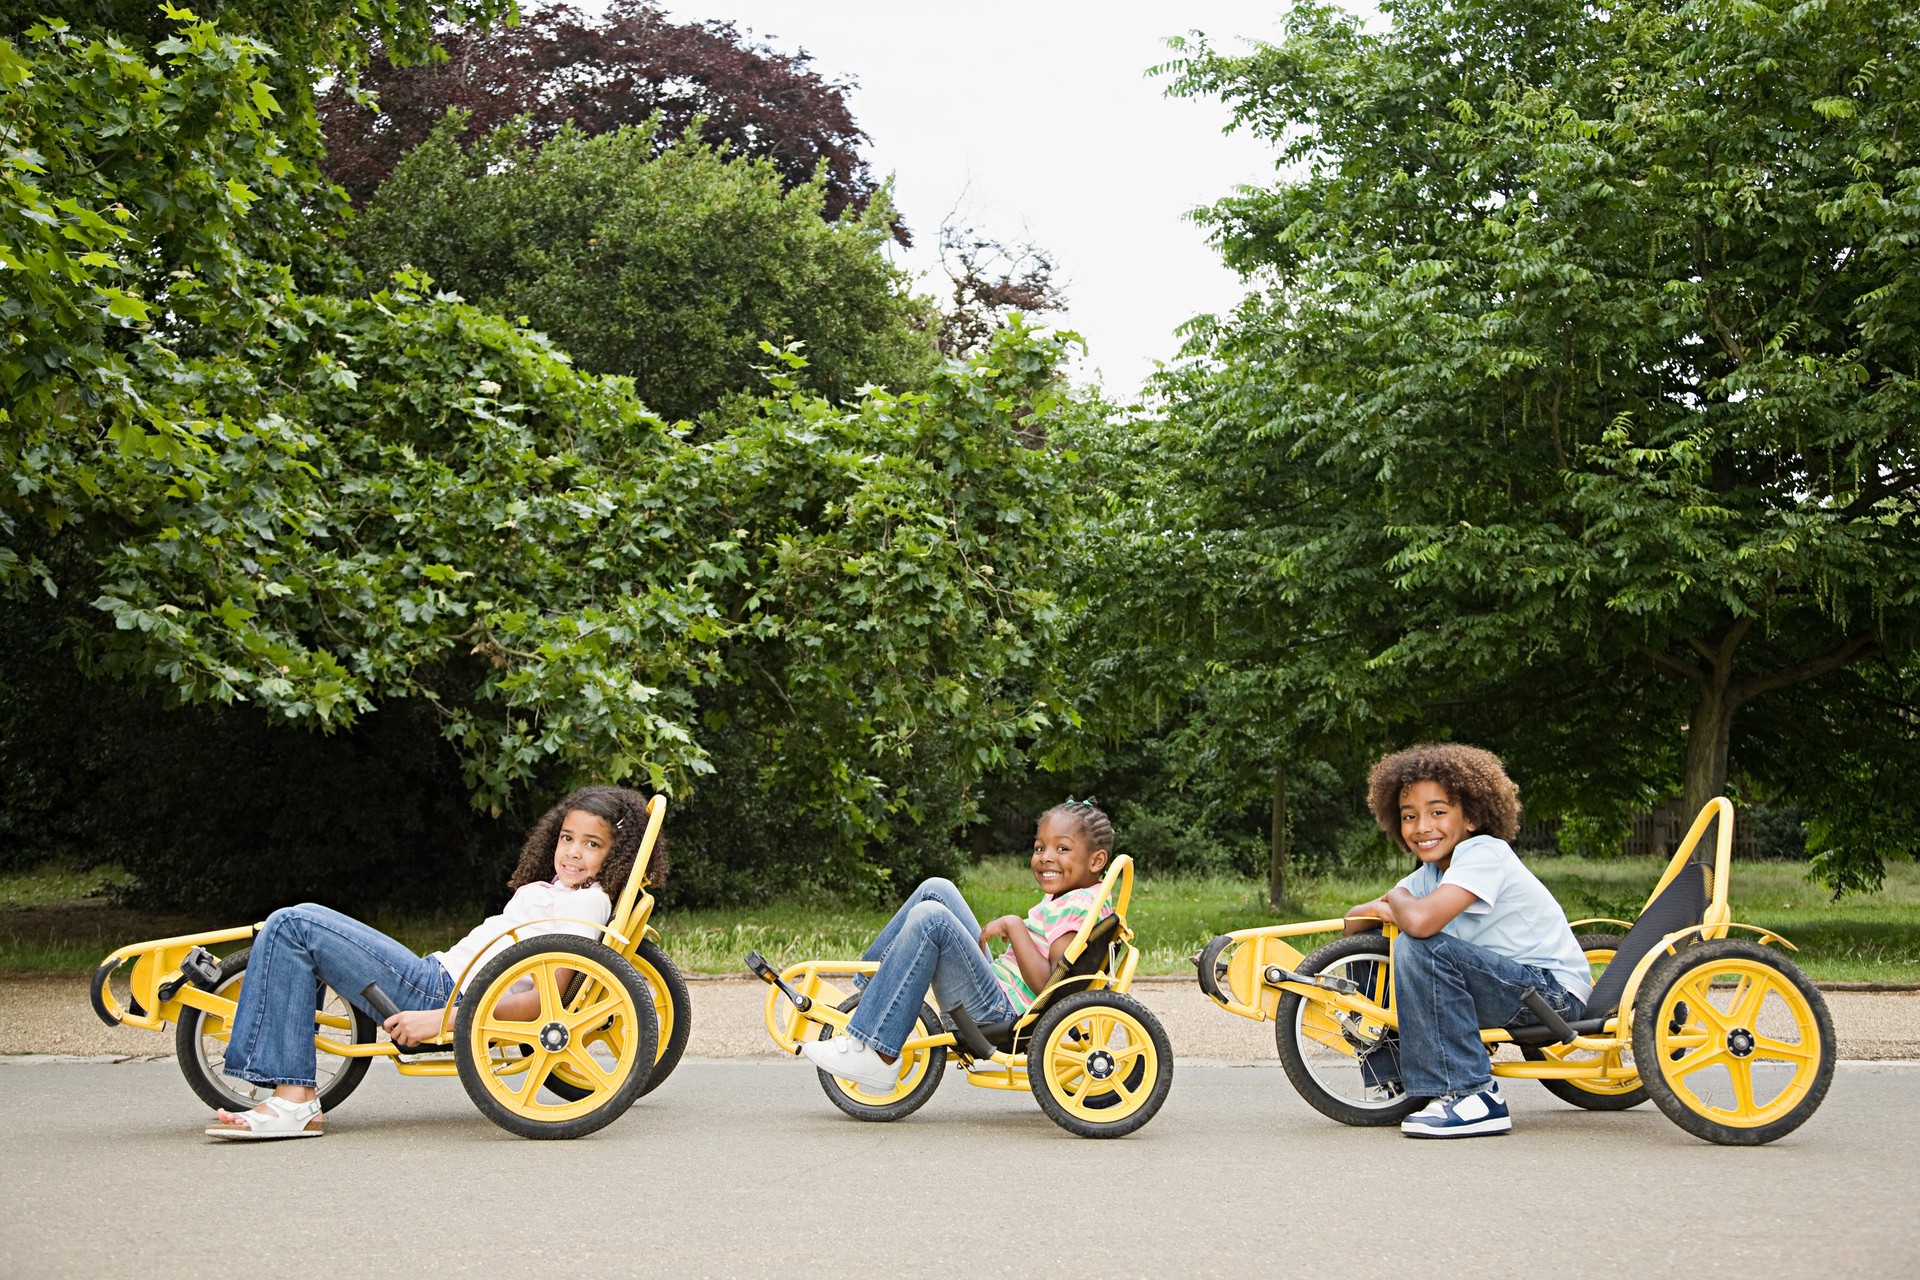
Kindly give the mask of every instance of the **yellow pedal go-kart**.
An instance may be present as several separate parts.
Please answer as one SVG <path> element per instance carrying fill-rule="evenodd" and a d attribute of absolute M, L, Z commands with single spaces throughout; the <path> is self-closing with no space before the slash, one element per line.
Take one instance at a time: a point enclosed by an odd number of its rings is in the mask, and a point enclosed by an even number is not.
<path fill-rule="evenodd" d="M 1147 1123 L 1162 1106 L 1171 1084 L 1173 1063 L 1169 1039 L 1156 1016 L 1127 993 L 1140 957 L 1125 919 L 1132 886 L 1132 859 L 1117 856 L 1102 882 L 1100 902 L 1112 904 L 1113 914 L 1092 919 L 1076 936 L 1028 1011 L 1009 1023 L 979 1025 L 959 1006 L 947 1011 L 951 1029 L 926 1005 L 900 1054 L 898 1083 L 889 1091 L 869 1091 L 819 1070 L 820 1085 L 836 1107 L 856 1119 L 881 1122 L 907 1117 L 932 1098 L 951 1053 L 972 1086 L 1033 1093 L 1044 1113 L 1062 1128 L 1082 1137 L 1111 1138 L 1131 1133 Z M 833 981 L 875 972 L 877 961 L 806 961 L 777 973 L 756 951 L 745 958 L 749 970 L 771 985 L 765 1008 L 766 1027 L 781 1049 L 797 1055 L 802 1039 L 843 1033 L 858 997 Z"/>
<path fill-rule="evenodd" d="M 1542 1025 L 1480 1032 L 1490 1052 L 1509 1042 L 1520 1047 L 1522 1059 L 1493 1061 L 1493 1076 L 1536 1079 L 1561 1099 L 1590 1110 L 1625 1110 L 1652 1098 L 1661 1111 L 1690 1134 L 1723 1145 L 1761 1145 L 1793 1132 L 1817 1110 L 1830 1086 L 1837 1052 L 1825 999 L 1796 965 L 1768 944 L 1792 945 L 1764 929 L 1732 922 L 1728 899 L 1733 810 L 1726 798 L 1715 798 L 1699 813 L 1635 921 L 1580 920 L 1575 930 L 1610 924 L 1625 933 L 1576 933 L 1597 974 L 1582 1018 L 1569 1024 L 1536 996 L 1527 1002 Z M 1275 1021 L 1278 1052 L 1290 1083 L 1315 1110 L 1343 1123 L 1362 1126 L 1397 1124 L 1423 1103 L 1400 1090 L 1390 930 L 1340 937 L 1303 957 L 1287 938 L 1342 929 L 1338 919 L 1242 930 L 1216 937 L 1196 957 L 1201 988 L 1224 1009 L 1247 1018 Z M 1708 827 L 1717 828 L 1712 860 L 1694 856 Z M 1734 929 L 1758 935 L 1752 939 L 1728 937 Z"/>
<path fill-rule="evenodd" d="M 316 1012 L 317 1092 L 323 1111 L 332 1112 L 359 1086 L 374 1058 L 389 1058 L 402 1076 L 459 1076 L 468 1095 L 487 1118 L 512 1133 L 531 1138 L 574 1138 L 610 1124 L 671 1074 L 686 1046 L 691 1017 L 687 986 L 648 924 L 655 901 L 643 884 L 665 815 L 666 797 L 655 795 L 632 872 L 600 940 L 550 932 L 518 940 L 472 975 L 456 975 L 465 991 L 442 1015 L 451 1032 L 402 1052 L 367 1013 L 329 988 L 321 991 Z M 93 1008 L 105 1023 L 159 1031 L 174 1023 L 177 1060 L 190 1088 L 209 1106 L 239 1111 L 256 1106 L 271 1090 L 223 1073 L 223 1054 L 251 948 L 243 946 L 216 957 L 208 948 L 251 941 L 261 925 L 137 943 L 112 952 L 97 968 L 90 983 Z M 529 978 L 542 997 L 539 1013 L 525 1022 L 496 1018 L 494 1008 L 506 991 Z M 130 963 L 124 1007 L 115 992 L 117 972 Z M 362 999 L 377 1004 L 385 997 L 373 986 Z"/>

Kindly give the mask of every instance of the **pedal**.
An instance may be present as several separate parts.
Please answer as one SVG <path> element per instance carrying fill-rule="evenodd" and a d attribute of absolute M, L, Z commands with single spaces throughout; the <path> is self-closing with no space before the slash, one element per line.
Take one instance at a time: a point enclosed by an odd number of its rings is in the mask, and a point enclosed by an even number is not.
<path fill-rule="evenodd" d="M 757 951 L 750 951 L 744 959 L 745 966 L 756 976 L 779 989 L 795 1006 L 801 1013 L 810 1010 L 812 1002 L 810 998 L 792 989 Z"/>
<path fill-rule="evenodd" d="M 211 992 L 217 987 L 220 975 L 220 961 L 203 947 L 195 946 L 183 957 L 180 966 L 180 976 L 162 983 L 158 989 L 159 998 L 164 1002 L 172 999 L 183 986 L 190 982 L 200 989 Z"/>
<path fill-rule="evenodd" d="M 1278 965 L 1269 965 L 1263 972 L 1263 977 L 1267 984 L 1277 986 L 1284 982 L 1291 982 L 1350 995 L 1359 993 L 1360 989 L 1357 983 L 1350 979 L 1329 975 L 1302 975 Z"/>

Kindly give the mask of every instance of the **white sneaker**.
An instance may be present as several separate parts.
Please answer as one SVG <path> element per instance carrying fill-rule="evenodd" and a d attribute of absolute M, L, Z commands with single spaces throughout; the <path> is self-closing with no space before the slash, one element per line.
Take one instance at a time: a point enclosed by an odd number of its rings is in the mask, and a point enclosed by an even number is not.
<path fill-rule="evenodd" d="M 869 1092 L 889 1093 L 896 1088 L 901 1072 L 900 1063 L 885 1063 L 876 1051 L 845 1036 L 835 1036 L 827 1039 L 802 1042 L 801 1052 L 820 1069 L 842 1080 Z"/>
<path fill-rule="evenodd" d="M 1427 1106 L 1404 1119 L 1401 1126 L 1404 1135 L 1427 1138 L 1447 1138 L 1503 1134 L 1511 1131 L 1510 1110 L 1494 1084 L 1486 1089 L 1465 1095 L 1450 1095 L 1433 1099 Z"/>

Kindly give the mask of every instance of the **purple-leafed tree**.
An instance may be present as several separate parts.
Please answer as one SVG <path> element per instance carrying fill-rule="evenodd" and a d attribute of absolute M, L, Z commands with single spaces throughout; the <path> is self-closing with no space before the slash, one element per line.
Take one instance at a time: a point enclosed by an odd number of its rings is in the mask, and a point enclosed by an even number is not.
<path fill-rule="evenodd" d="M 822 77 L 804 50 L 785 53 L 726 22 L 679 23 L 645 0 L 618 0 L 597 20 L 567 5 L 543 9 L 516 26 L 442 34 L 446 59 L 421 65 L 396 66 L 377 49 L 360 75 L 359 89 L 375 94 L 377 109 L 357 90 L 338 84 L 319 98 L 329 175 L 362 204 L 410 150 L 425 140 L 451 107 L 469 112 L 466 138 L 482 138 L 517 114 L 530 117 L 529 146 L 542 144 L 569 121 L 590 136 L 661 117 L 657 143 L 663 150 L 698 120 L 701 141 L 772 162 L 789 188 L 806 183 L 825 165 L 825 217 L 863 208 L 877 185 L 858 149 L 869 139 L 855 122 L 846 99 L 854 83 Z"/>

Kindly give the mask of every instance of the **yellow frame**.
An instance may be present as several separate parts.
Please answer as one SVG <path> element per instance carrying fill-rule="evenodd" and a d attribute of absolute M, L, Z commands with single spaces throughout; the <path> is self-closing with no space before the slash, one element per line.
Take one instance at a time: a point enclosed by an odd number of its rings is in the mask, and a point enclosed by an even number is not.
<path fill-rule="evenodd" d="M 94 989 L 103 1021 L 157 1032 L 178 1021 L 183 1010 L 191 1008 L 230 1022 L 237 1002 L 181 981 L 181 962 L 193 948 L 251 940 L 264 925 L 260 922 L 251 925 L 130 944 L 109 954 L 95 969 Z M 645 876 L 665 818 L 667 799 L 657 794 L 648 801 L 648 823 L 631 872 L 607 924 L 599 929 L 603 941 L 622 958 L 633 961 L 643 940 L 660 937 L 649 923 L 656 899 L 644 889 Z M 401 1062 L 398 1048 L 389 1041 L 348 1045 L 316 1035 L 316 1050 L 340 1057 L 390 1058 L 402 1076 L 457 1076 L 457 1063 L 452 1057 Z M 130 997 L 147 1012 L 139 1015 L 119 1004 L 111 989 L 111 975 L 130 961 L 133 966 L 129 975 Z M 501 940 L 538 935 L 537 921 L 505 929 L 479 950 L 481 955 Z M 447 1044 L 453 1036 L 454 996 L 442 1009 L 442 1031 L 428 1043 Z M 159 988 L 171 982 L 180 983 L 171 1000 L 160 1000 Z M 347 1026 L 346 1020 L 322 1016 L 320 1024 L 341 1030 Z M 474 966 L 470 964 L 467 971 L 455 976 L 454 993 L 458 995 Z"/>
<path fill-rule="evenodd" d="M 1306 934 L 1343 932 L 1344 918 L 1243 929 L 1224 935 L 1233 941 L 1215 957 L 1227 965 L 1217 984 L 1223 995 L 1212 999 L 1229 1012 L 1258 1021 L 1273 1020 L 1281 995 L 1290 992 L 1335 1009 L 1357 1013 L 1370 1021 L 1397 1028 L 1395 1012 L 1361 996 L 1342 993 L 1303 981 L 1269 981 L 1269 969 L 1295 971 L 1306 956 L 1285 940 Z M 1754 932 L 1760 942 L 1795 949 L 1785 938 L 1766 929 L 1732 921 L 1729 900 L 1733 807 L 1725 797 L 1715 797 L 1700 811 L 1642 907 L 1649 905 L 1686 867 L 1709 825 L 1716 825 L 1712 891 L 1701 923 L 1666 934 L 1637 962 L 1623 991 L 1615 1014 L 1608 1018 L 1601 1033 L 1581 1036 L 1560 1048 L 1608 1055 L 1630 1047 L 1634 1004 L 1647 972 L 1679 942 L 1691 936 L 1716 940 L 1736 929 Z M 1491 1073 L 1514 1078 L 1609 1081 L 1617 1078 L 1604 1057 L 1584 1062 L 1537 1061 L 1495 1061 Z M 1481 1042 L 1493 1046 L 1512 1041 L 1507 1030 L 1482 1029 Z M 1626 926 L 1626 922 L 1595 919 L 1578 923 L 1606 923 Z M 1384 938 L 1390 943 L 1395 931 L 1383 923 Z"/>
<path fill-rule="evenodd" d="M 801 1041 L 794 1033 L 810 1021 L 844 1032 L 851 1015 L 837 1008 L 848 993 L 828 980 L 834 976 L 852 977 L 877 971 L 878 961 L 803 961 L 782 970 L 780 979 L 809 1000 L 810 1007 L 804 1013 L 775 986 L 770 985 L 763 1014 L 768 1033 L 786 1053 L 798 1055 Z M 1072 941 L 1064 957 L 1069 963 L 1083 955 L 1093 928 L 1102 919 L 1099 906 L 1110 901 L 1121 924 L 1113 945 L 1119 956 L 1111 974 L 1099 973 L 1065 980 L 1086 988 L 1128 993 L 1140 959 L 1126 915 L 1130 902 L 1134 875 L 1131 857 L 1117 856 L 1102 881 L 1102 891 L 1094 910 Z M 997 1051 L 989 1058 L 977 1057 L 950 1032 L 910 1038 L 902 1046 L 901 1057 L 937 1047 L 952 1048 L 973 1064 L 992 1062 L 1000 1071 L 969 1070 L 966 1075 L 969 1084 L 988 1089 L 1030 1091 L 1026 1054 Z M 1042 1015 L 1041 998 L 1063 983 L 1054 983 L 1036 995 L 1035 1005 L 1014 1024 L 1015 1040 Z"/>

